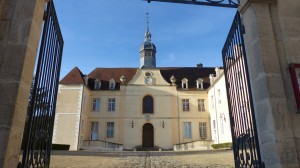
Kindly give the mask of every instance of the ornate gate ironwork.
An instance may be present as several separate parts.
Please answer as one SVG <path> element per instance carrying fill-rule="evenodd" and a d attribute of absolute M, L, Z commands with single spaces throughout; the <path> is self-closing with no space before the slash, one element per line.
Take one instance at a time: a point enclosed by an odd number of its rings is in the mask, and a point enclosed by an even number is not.
<path fill-rule="evenodd" d="M 33 167 L 49 167 L 52 142 L 52 138 L 54 121 L 59 78 L 63 48 L 63 40 L 55 10 L 54 5 L 52 0 L 47 3 L 47 7 L 44 16 L 43 29 L 35 75 L 32 85 L 30 98 L 29 99 L 29 103 L 25 128 L 23 138 L 23 151 L 22 162 L 17 166 L 22 168 Z"/>
<path fill-rule="evenodd" d="M 240 5 L 240 0 L 144 0 L 149 2 L 150 3 L 151 1 L 164 2 L 177 3 L 186 4 L 199 5 L 212 6 L 221 7 L 234 8 L 238 8 L 239 3 Z"/>
<path fill-rule="evenodd" d="M 247 60 L 244 43 L 243 37 L 244 29 L 241 23 L 240 14 L 237 12 L 236 14 L 222 52 L 226 83 L 229 110 L 232 136 L 234 157 L 235 163 L 235 167 L 258 167 L 263 168 L 264 164 L 261 159 L 258 138 L 257 134 L 255 116 L 252 99 L 248 68 L 247 64 Z"/>

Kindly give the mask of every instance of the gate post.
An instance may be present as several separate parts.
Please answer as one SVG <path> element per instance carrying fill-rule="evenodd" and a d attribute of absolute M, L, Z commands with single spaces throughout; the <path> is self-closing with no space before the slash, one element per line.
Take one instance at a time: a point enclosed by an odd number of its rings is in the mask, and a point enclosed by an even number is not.
<path fill-rule="evenodd" d="M 20 152 L 21 144 L 25 121 L 26 111 L 27 113 L 28 100 L 32 79 L 36 56 L 42 25 L 44 10 L 46 4 L 46 0 L 0 0 L 0 138 L 0 167 L 9 168 L 17 167 Z"/>
<path fill-rule="evenodd" d="M 297 109 L 295 98 L 290 75 L 288 68 L 290 63 L 300 63 L 300 14 L 299 10 L 300 0 L 291 0 L 287 1 L 277 0 L 242 0 L 239 8 L 245 28 L 245 32 L 244 36 L 251 84 L 258 134 L 260 142 L 260 150 L 262 155 L 262 159 L 267 167 L 300 167 L 300 129 L 299 125 L 300 121 L 300 115 Z"/>

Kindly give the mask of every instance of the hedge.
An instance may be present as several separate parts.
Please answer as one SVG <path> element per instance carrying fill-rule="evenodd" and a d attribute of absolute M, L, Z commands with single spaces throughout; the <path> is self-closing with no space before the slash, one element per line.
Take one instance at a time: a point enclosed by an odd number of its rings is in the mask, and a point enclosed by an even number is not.
<path fill-rule="evenodd" d="M 230 148 L 232 148 L 232 143 L 221 143 L 219 144 L 213 144 L 210 146 L 214 149 Z"/>
<path fill-rule="evenodd" d="M 71 145 L 63 144 L 52 144 L 52 150 L 69 150 L 70 146 Z"/>

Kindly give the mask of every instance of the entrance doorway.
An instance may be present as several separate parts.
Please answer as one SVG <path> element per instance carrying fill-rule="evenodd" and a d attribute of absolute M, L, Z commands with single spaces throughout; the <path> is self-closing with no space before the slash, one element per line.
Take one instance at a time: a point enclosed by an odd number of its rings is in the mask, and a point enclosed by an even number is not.
<path fill-rule="evenodd" d="M 144 124 L 143 128 L 142 141 L 142 147 L 145 148 L 153 148 L 154 146 L 154 132 L 153 125 L 149 123 L 145 123 L 147 124 Z"/>

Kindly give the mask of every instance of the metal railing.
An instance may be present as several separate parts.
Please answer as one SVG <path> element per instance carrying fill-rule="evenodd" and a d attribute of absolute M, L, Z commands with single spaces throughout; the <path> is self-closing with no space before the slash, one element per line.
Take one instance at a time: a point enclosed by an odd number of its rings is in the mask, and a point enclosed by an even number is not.
<path fill-rule="evenodd" d="M 43 29 L 35 75 L 32 86 L 30 95 L 25 128 L 23 138 L 23 149 L 22 162 L 17 167 L 49 167 L 52 142 L 52 138 L 54 121 L 59 79 L 63 47 L 64 42 L 62 36 L 59 26 L 53 2 L 52 0 L 47 3 L 47 8 L 44 14 L 44 18 Z"/>
<path fill-rule="evenodd" d="M 221 7 L 234 8 L 238 8 L 239 4 L 240 4 L 240 0 L 144 0 L 149 2 L 150 3 L 152 1 L 162 2 L 177 3 L 186 4 L 199 5 L 210 6 Z"/>
<path fill-rule="evenodd" d="M 241 22 L 240 14 L 237 12 L 233 22 L 222 52 L 226 84 L 229 110 L 231 127 L 233 146 L 234 157 L 235 163 L 235 167 L 264 167 L 264 164 L 261 159 L 259 144 L 256 127 L 255 115 L 253 105 L 252 94 L 250 84 L 249 74 L 248 70 L 247 61 L 243 37 L 244 29 Z"/>
<path fill-rule="evenodd" d="M 213 141 L 209 140 L 197 140 L 195 141 L 188 142 L 177 144 L 176 143 L 173 147 L 174 151 L 187 150 L 207 150 L 211 149 L 211 145 L 213 144 Z"/>
<path fill-rule="evenodd" d="M 103 150 L 114 151 L 118 151 L 123 150 L 123 145 L 121 144 L 110 142 L 99 140 L 83 140 L 83 147 L 82 145 L 81 149 L 90 150 Z"/>

